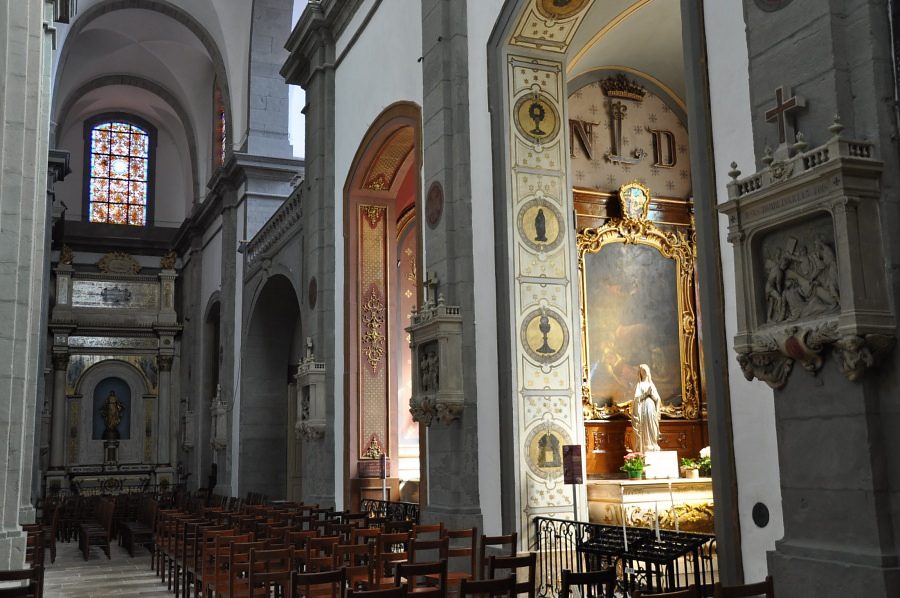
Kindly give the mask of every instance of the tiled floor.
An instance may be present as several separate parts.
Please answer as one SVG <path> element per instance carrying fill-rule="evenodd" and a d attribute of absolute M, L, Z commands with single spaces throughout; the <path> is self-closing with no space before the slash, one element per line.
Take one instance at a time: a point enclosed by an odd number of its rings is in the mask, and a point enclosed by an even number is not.
<path fill-rule="evenodd" d="M 99 548 L 92 548 L 89 561 L 84 561 L 76 540 L 68 543 L 57 543 L 57 561 L 51 565 L 48 551 L 46 555 L 44 593 L 45 598 L 89 598 L 163 596 L 168 594 L 166 587 L 150 568 L 150 554 L 146 549 L 138 549 L 135 558 L 131 558 L 125 550 L 114 543 L 112 547 L 110 560 Z"/>

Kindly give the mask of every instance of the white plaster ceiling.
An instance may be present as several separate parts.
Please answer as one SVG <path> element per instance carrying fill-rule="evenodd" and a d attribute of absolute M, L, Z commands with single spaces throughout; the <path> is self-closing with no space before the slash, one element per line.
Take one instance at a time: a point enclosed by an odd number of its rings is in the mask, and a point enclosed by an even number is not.
<path fill-rule="evenodd" d="M 154 10 L 131 8 L 113 10 L 90 20 L 73 39 L 69 32 L 87 15 L 95 14 L 92 9 L 106 0 L 80 0 L 78 12 L 72 24 L 59 26 L 58 46 L 62 51 L 54 54 L 54 118 L 58 118 L 56 112 L 67 95 L 87 81 L 100 75 L 129 74 L 154 80 L 174 93 L 198 129 L 195 133 L 199 156 L 208 155 L 212 109 L 211 86 L 214 70 L 212 58 L 198 37 L 179 21 Z M 207 32 L 221 55 L 229 86 L 230 104 L 229 114 L 233 131 L 233 142 L 239 146 L 246 130 L 248 65 L 253 2 L 249 0 L 153 0 L 162 6 L 174 6 L 184 11 Z"/>
<path fill-rule="evenodd" d="M 570 46 L 567 72 L 569 80 L 589 70 L 619 66 L 637 70 L 648 75 L 673 91 L 679 100 L 684 100 L 685 90 L 681 15 L 679 0 L 601 0 L 594 3 L 578 30 Z"/>

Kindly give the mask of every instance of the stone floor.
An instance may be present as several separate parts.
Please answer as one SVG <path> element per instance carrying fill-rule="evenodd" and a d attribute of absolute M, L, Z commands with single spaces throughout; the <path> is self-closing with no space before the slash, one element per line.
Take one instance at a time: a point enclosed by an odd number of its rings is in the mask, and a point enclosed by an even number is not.
<path fill-rule="evenodd" d="M 150 555 L 148 550 L 142 549 L 137 552 L 135 558 L 131 558 L 125 550 L 114 543 L 112 547 L 110 560 L 99 548 L 92 548 L 89 561 L 84 561 L 76 541 L 66 543 L 57 543 L 57 561 L 51 565 L 48 551 L 46 556 L 44 590 L 44 597 L 49 598 L 89 598 L 163 596 L 168 594 L 166 587 L 150 568 Z"/>

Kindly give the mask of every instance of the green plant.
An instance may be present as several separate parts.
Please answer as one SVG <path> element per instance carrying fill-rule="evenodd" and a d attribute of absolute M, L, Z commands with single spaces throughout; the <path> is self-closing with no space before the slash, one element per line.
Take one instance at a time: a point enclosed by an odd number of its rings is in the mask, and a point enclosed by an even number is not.
<path fill-rule="evenodd" d="M 699 469 L 700 467 L 698 460 L 693 459 L 689 458 L 681 458 L 681 469 Z"/>
<path fill-rule="evenodd" d="M 620 468 L 621 471 L 629 473 L 643 471 L 645 466 L 645 462 L 643 453 L 637 452 L 627 453 L 624 459 L 624 463 Z"/>
<path fill-rule="evenodd" d="M 697 461 L 698 467 L 700 471 L 700 475 L 704 477 L 711 477 L 711 457 L 707 456 L 705 457 L 701 456 Z"/>

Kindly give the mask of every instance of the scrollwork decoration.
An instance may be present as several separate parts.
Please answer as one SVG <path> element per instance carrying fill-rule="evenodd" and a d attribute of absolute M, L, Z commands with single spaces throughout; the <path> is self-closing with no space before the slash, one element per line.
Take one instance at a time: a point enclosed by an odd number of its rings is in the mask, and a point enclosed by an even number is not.
<path fill-rule="evenodd" d="M 363 351 L 374 375 L 377 371 L 377 367 L 385 353 L 386 336 L 382 332 L 385 321 L 385 304 L 374 287 L 368 299 L 364 304 L 362 310 L 362 320 L 365 330 L 361 340 L 364 346 Z"/>

